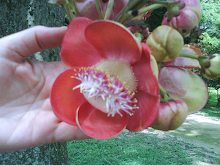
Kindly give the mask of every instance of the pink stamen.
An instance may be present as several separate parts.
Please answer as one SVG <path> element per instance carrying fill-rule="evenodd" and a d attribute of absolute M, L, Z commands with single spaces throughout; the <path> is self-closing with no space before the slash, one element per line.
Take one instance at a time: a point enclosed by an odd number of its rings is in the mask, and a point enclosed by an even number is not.
<path fill-rule="evenodd" d="M 83 82 L 72 89 L 74 90 L 80 87 L 80 92 L 82 93 L 86 93 L 88 94 L 88 98 L 92 98 L 96 99 L 101 97 L 103 101 L 105 101 L 106 112 L 108 113 L 108 116 L 112 115 L 112 117 L 117 113 L 122 116 L 121 112 L 119 111 L 121 110 L 125 112 L 131 116 L 134 112 L 134 110 L 140 108 L 136 106 L 137 101 L 134 97 L 134 93 L 130 93 L 126 88 L 125 90 L 124 84 L 117 78 L 112 78 L 106 73 L 96 69 L 96 68 L 92 67 L 90 68 L 83 68 L 78 71 L 75 70 L 76 74 L 75 75 L 77 76 L 72 76 L 72 78 L 75 78 Z"/>

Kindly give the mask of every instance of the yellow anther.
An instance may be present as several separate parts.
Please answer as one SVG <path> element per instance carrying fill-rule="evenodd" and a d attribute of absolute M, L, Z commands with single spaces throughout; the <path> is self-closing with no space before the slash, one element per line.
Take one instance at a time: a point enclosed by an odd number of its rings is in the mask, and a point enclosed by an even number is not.
<path fill-rule="evenodd" d="M 133 99 L 133 100 L 136 104 L 138 102 L 136 98 Z"/>

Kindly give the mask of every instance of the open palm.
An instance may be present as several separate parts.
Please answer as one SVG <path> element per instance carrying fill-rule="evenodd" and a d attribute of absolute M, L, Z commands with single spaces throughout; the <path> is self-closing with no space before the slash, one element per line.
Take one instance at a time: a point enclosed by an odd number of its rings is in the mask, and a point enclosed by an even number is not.
<path fill-rule="evenodd" d="M 67 69 L 62 62 L 41 62 L 25 59 L 25 57 L 35 53 L 43 49 L 49 49 L 60 45 L 66 29 L 65 27 L 57 28 L 50 28 L 38 26 L 0 39 L 0 152 L 20 149 L 35 146 L 41 144 L 78 139 L 89 138 L 77 127 L 69 125 L 59 120 L 54 114 L 51 108 L 50 101 L 50 92 L 53 82 L 60 73 Z"/>

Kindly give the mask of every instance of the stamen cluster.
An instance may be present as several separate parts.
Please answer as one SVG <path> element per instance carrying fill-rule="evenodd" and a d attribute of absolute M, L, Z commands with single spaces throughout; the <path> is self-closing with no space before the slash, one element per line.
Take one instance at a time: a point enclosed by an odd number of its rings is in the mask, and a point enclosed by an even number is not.
<path fill-rule="evenodd" d="M 131 116 L 132 115 L 133 115 L 134 110 L 140 108 L 136 106 L 137 100 L 138 99 L 134 98 L 135 93 L 134 92 L 132 93 L 126 89 L 125 90 L 124 84 L 120 81 L 118 77 L 111 77 L 106 73 L 102 71 L 98 70 L 94 67 L 89 67 L 91 68 L 82 68 L 77 71 L 75 69 L 76 75 L 71 77 L 80 80 L 82 83 L 73 88 L 73 90 L 80 88 L 80 92 L 88 95 L 88 99 L 89 98 L 96 100 L 102 98 L 103 101 L 105 101 L 105 110 L 108 114 L 109 117 L 111 115 L 113 118 L 116 112 L 117 113 L 122 116 L 120 110 L 124 111 Z"/>

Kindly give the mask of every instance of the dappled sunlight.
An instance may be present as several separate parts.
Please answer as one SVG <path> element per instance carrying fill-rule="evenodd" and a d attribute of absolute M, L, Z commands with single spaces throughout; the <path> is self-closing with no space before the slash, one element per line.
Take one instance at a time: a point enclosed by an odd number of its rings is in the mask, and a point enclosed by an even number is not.
<path fill-rule="evenodd" d="M 199 131 L 193 130 L 190 131 L 190 132 L 185 135 L 190 136 L 196 136 L 201 135 L 197 132 Z"/>
<path fill-rule="evenodd" d="M 190 120 L 194 120 L 201 123 L 205 123 L 216 124 L 220 125 L 220 121 L 217 121 L 215 118 L 213 121 L 213 118 L 209 118 L 204 116 L 199 116 L 198 118 L 198 115 L 190 115 L 186 118 Z"/>
<path fill-rule="evenodd" d="M 172 131 L 166 132 L 169 134 L 177 136 L 182 138 L 182 139 L 187 141 L 193 144 L 196 144 L 210 149 L 218 153 L 220 153 L 220 121 L 216 119 L 218 118 L 207 117 L 197 114 L 191 114 L 193 115 L 189 115 L 186 120 L 178 129 Z"/>

